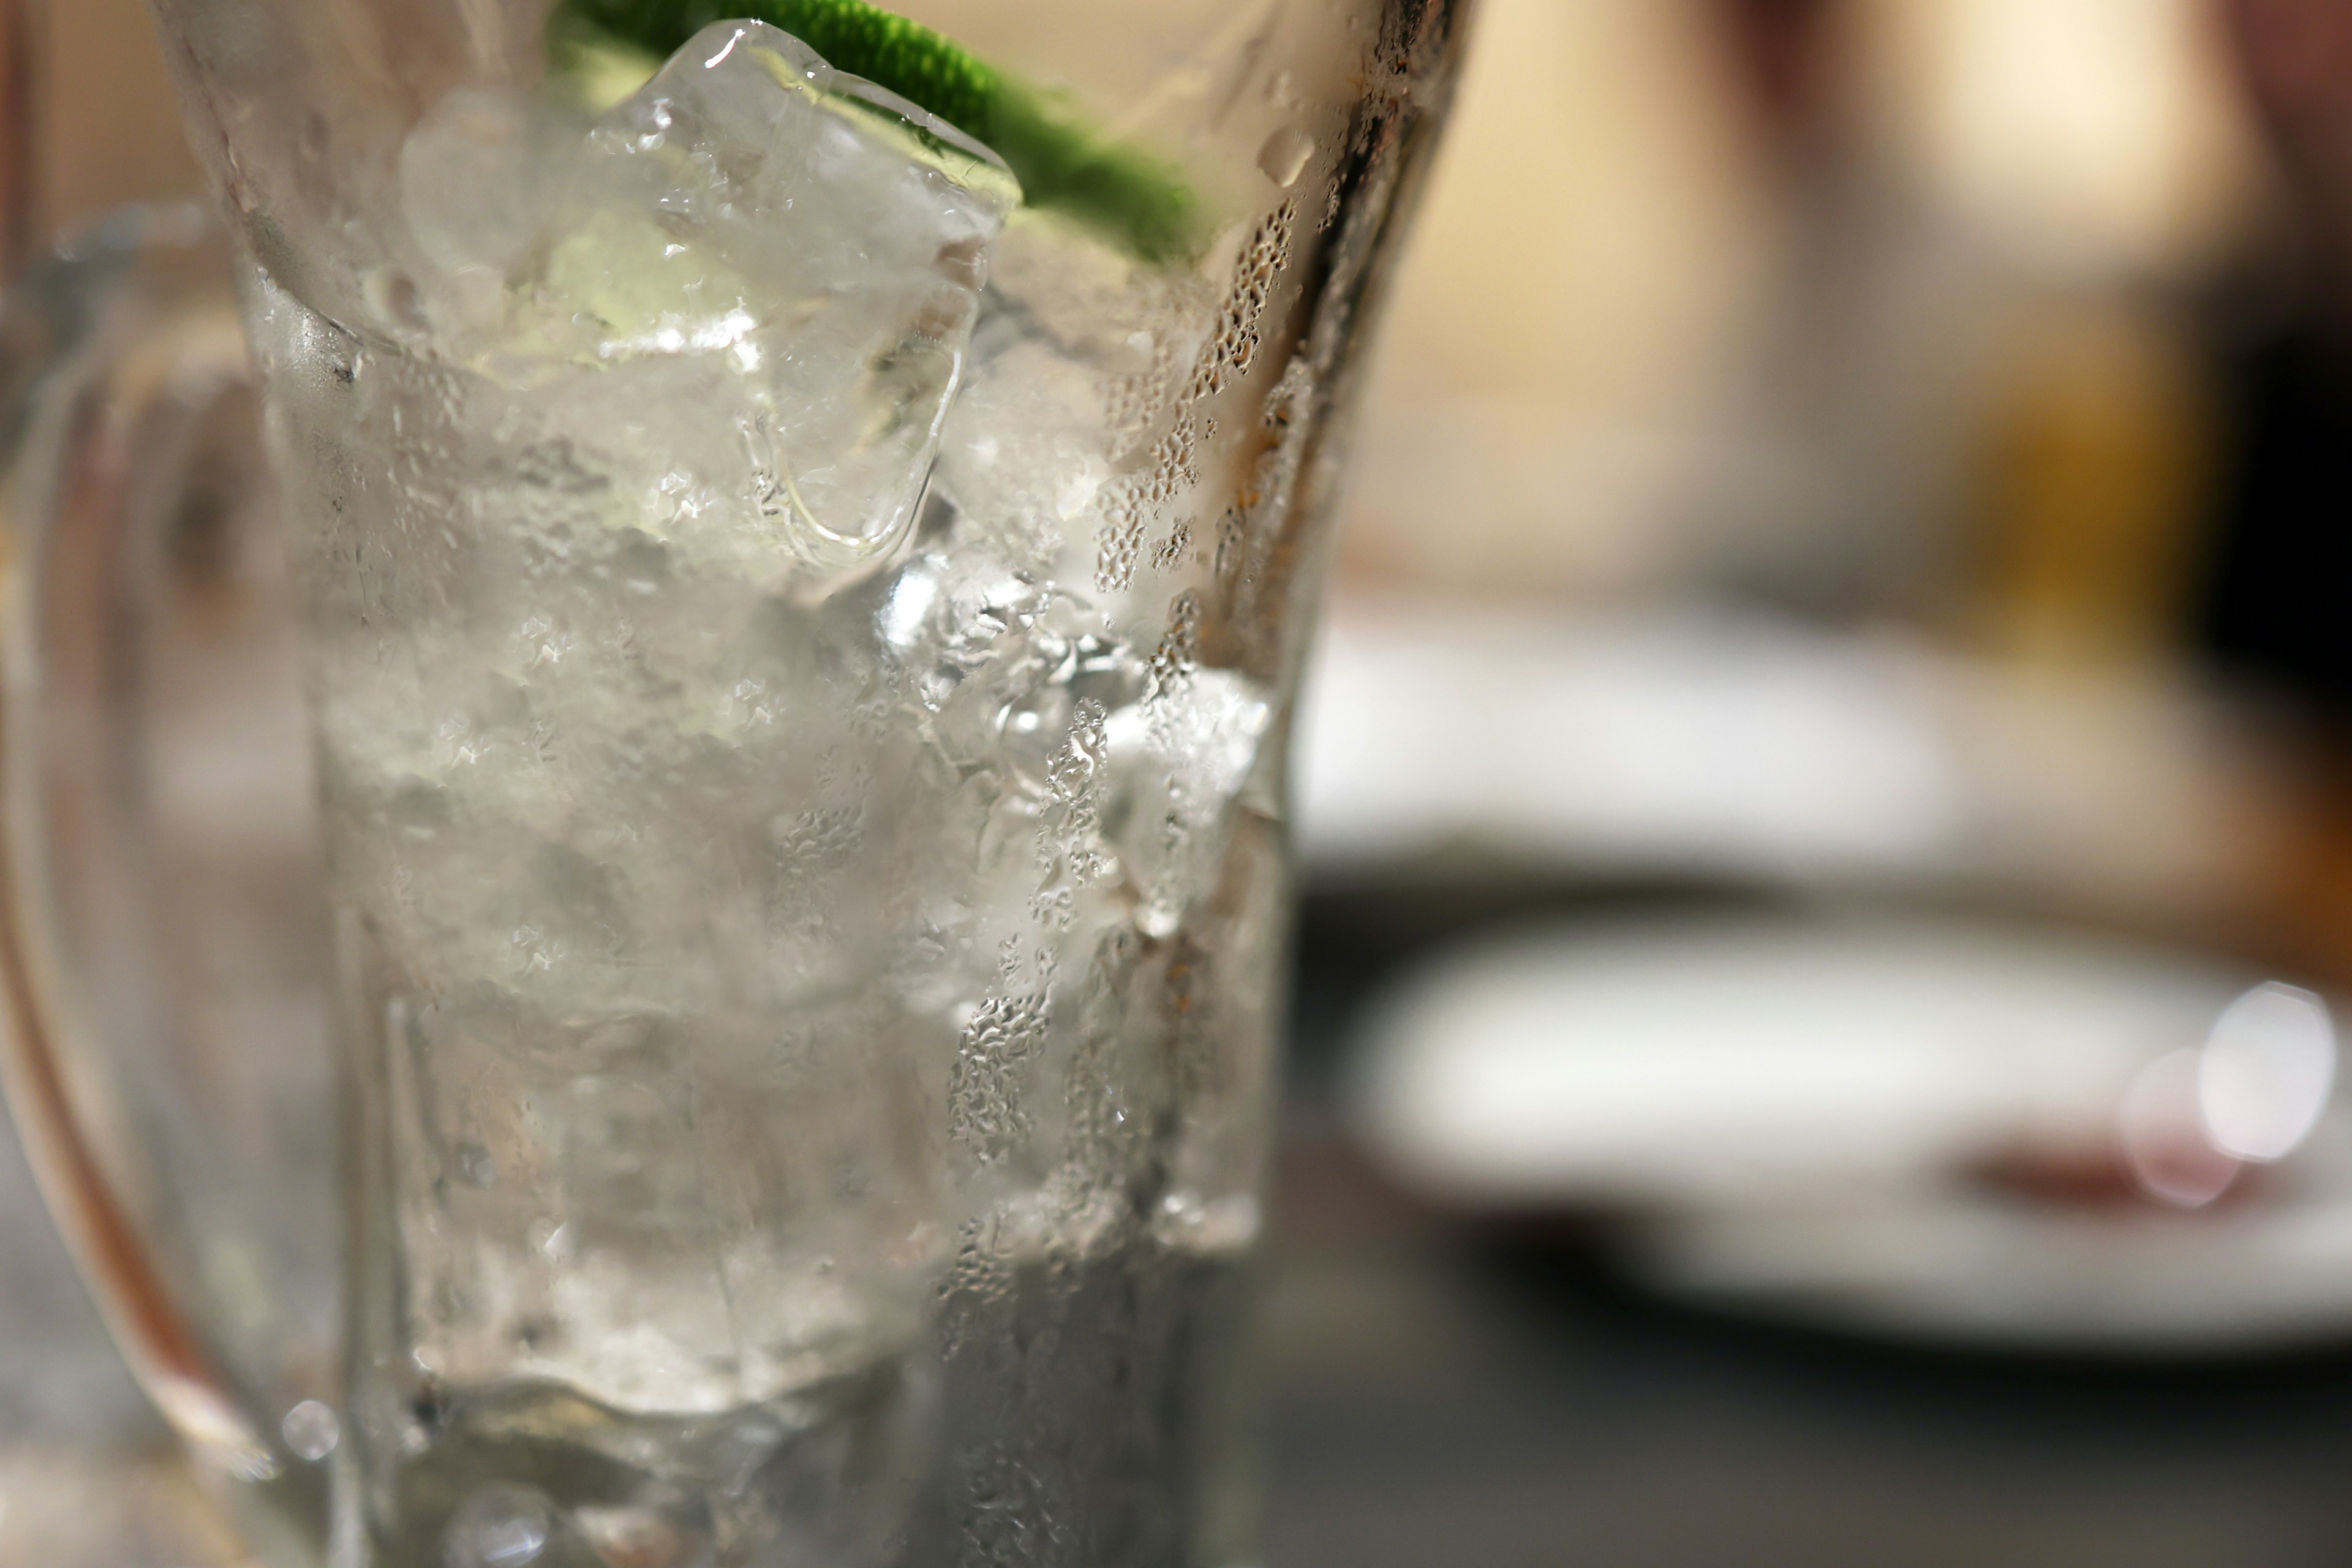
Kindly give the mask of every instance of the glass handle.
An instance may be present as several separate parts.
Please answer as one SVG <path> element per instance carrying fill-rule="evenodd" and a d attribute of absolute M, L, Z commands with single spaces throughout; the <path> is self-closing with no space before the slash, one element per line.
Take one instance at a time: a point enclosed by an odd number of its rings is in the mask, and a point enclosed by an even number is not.
<path fill-rule="evenodd" d="M 127 763 L 143 745 L 127 648 L 144 647 L 146 589 L 202 464 L 205 426 L 227 398 L 251 400 L 249 370 L 217 250 L 193 208 L 122 211 L 59 257 L 31 265 L 0 307 L 0 1061 L 10 1107 L 45 1198 L 133 1373 L 207 1472 L 248 1484 L 226 1489 L 268 1504 L 239 1514 L 275 1519 L 286 1559 L 317 1561 L 325 1506 L 317 1454 L 292 1454 L 280 1421 L 255 1415 L 257 1378 L 224 1351 L 223 1309 L 206 1299 L 203 1273 L 185 1265 L 194 1209 L 185 1196 L 217 1131 L 156 1139 L 152 1128 L 193 1115 L 171 1079 L 121 1044 L 142 1014 L 125 999 L 156 988 L 116 935 L 153 923 L 135 819 L 144 808 Z M 148 997 L 145 1016 L 168 1015 L 170 1003 Z"/>

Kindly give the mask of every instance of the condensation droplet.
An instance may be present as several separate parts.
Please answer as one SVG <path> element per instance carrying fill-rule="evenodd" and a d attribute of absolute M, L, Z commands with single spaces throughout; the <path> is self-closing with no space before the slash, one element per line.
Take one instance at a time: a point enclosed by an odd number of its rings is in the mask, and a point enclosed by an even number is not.
<path fill-rule="evenodd" d="M 486 1147 L 471 1141 L 459 1143 L 455 1152 L 457 1167 L 464 1179 L 474 1186 L 486 1188 L 496 1184 L 498 1171 L 495 1158 Z"/>
<path fill-rule="evenodd" d="M 1257 163 L 1262 172 L 1280 188 L 1287 189 L 1296 184 L 1315 149 L 1314 140 L 1296 125 L 1286 125 L 1274 132 L 1264 143 L 1258 154 Z"/>
<path fill-rule="evenodd" d="M 1154 1231 L 1169 1243 L 1197 1254 L 1240 1251 L 1255 1243 L 1263 1226 L 1257 1199 L 1245 1194 L 1209 1198 L 1197 1194 L 1180 1192 L 1166 1195 L 1152 1221 Z"/>
<path fill-rule="evenodd" d="M 560 1264 L 568 1260 L 572 1252 L 572 1234 L 567 1225 L 540 1219 L 533 1221 L 526 1233 L 527 1239 L 551 1261 Z"/>
<path fill-rule="evenodd" d="M 394 325 L 422 331 L 431 324 L 425 313 L 421 291 L 415 280 L 407 272 L 393 268 L 381 268 L 372 270 L 363 279 L 363 289 L 369 305 L 379 316 Z"/>
<path fill-rule="evenodd" d="M 340 1440 L 340 1420 L 332 1409 L 318 1400 L 304 1400 L 291 1407 L 281 1419 L 281 1434 L 289 1449 L 303 1460 L 314 1462 L 323 1459 L 336 1448 Z"/>
<path fill-rule="evenodd" d="M 532 1488 L 500 1483 L 477 1490 L 451 1518 L 444 1537 L 444 1553 L 448 1568 L 523 1568 L 541 1556 L 552 1531 L 552 1512 L 546 1498 Z"/>
<path fill-rule="evenodd" d="M 651 1509 L 625 1506 L 583 1506 L 573 1512 L 573 1521 L 580 1534 L 596 1552 L 599 1560 L 609 1563 L 654 1565 L 694 1563 L 693 1543 L 676 1523 Z"/>

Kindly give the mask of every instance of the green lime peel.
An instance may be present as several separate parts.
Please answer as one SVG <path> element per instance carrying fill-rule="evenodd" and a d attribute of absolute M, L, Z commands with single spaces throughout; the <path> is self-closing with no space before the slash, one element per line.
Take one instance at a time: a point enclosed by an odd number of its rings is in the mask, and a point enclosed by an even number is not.
<path fill-rule="evenodd" d="M 794 35 L 837 68 L 866 79 L 938 116 L 992 149 L 1019 179 L 1027 204 L 1060 213 L 1103 232 L 1140 258 L 1157 264 L 1189 261 L 1199 254 L 1207 237 L 1200 202 L 1178 167 L 1144 149 L 1101 133 L 1060 99 L 1003 75 L 931 29 L 862 0 L 560 0 L 550 24 L 551 52 L 562 69 L 609 77 L 619 69 L 612 45 L 660 62 L 711 23 L 740 18 L 763 21 Z"/>

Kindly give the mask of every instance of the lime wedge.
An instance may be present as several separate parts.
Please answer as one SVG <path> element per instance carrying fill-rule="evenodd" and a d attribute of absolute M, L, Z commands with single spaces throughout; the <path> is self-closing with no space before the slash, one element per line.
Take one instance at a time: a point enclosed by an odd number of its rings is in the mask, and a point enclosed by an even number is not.
<path fill-rule="evenodd" d="M 864 78 L 931 112 L 993 150 L 1019 179 L 1027 204 L 1065 214 L 1102 232 L 1147 262 L 1181 262 L 1197 257 L 1207 237 L 1200 203 L 1179 167 L 1143 148 L 1108 136 L 1088 123 L 1068 101 L 1006 76 L 930 29 L 862 0 L 560 0 L 550 21 L 550 49 L 555 62 L 593 101 L 624 97 L 704 26 L 738 17 L 766 22 L 797 37 L 838 69 Z"/>

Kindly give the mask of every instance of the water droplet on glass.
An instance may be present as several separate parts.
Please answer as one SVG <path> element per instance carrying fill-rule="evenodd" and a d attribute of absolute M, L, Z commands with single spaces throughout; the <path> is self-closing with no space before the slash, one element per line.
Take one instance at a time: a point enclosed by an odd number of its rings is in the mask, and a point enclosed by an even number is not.
<path fill-rule="evenodd" d="M 537 1560 L 545 1549 L 552 1530 L 552 1510 L 542 1493 L 527 1487 L 499 1483 L 477 1490 L 452 1517 L 444 1536 L 444 1558 L 449 1568 L 520 1568 Z"/>
<path fill-rule="evenodd" d="M 1152 1222 L 1154 1232 L 1171 1244 L 1199 1253 L 1238 1252 L 1254 1243 L 1261 1230 L 1261 1213 L 1255 1198 L 1244 1193 L 1212 1198 L 1195 1193 L 1181 1192 L 1165 1196 Z"/>
<path fill-rule="evenodd" d="M 1257 160 L 1260 170 L 1280 188 L 1287 189 L 1296 184 L 1315 149 L 1313 139 L 1295 125 L 1286 125 L 1273 132 L 1262 146 Z"/>
<path fill-rule="evenodd" d="M 324 1458 L 335 1449 L 340 1440 L 340 1420 L 332 1409 L 318 1400 L 304 1400 L 289 1410 L 281 1420 L 281 1434 L 289 1449 L 303 1460 L 315 1462 Z"/>
<path fill-rule="evenodd" d="M 467 1182 L 478 1187 L 488 1187 L 496 1183 L 498 1173 L 495 1159 L 487 1148 L 478 1142 L 467 1142 L 458 1145 L 456 1153 L 458 1169 Z"/>
<path fill-rule="evenodd" d="M 405 271 L 391 268 L 379 268 L 367 274 L 363 286 L 368 303 L 380 317 L 394 326 L 423 331 L 431 324 L 425 311 L 422 293 L 415 279 Z"/>
<path fill-rule="evenodd" d="M 572 1232 L 567 1225 L 541 1220 L 534 1220 L 527 1231 L 527 1237 L 549 1260 L 560 1264 L 568 1260 L 572 1253 Z"/>
<path fill-rule="evenodd" d="M 695 1544 L 688 1531 L 652 1509 L 624 1506 L 588 1506 L 578 1509 L 572 1517 L 578 1531 L 603 1562 L 618 1564 L 641 1564 L 655 1568 L 696 1562 Z"/>

